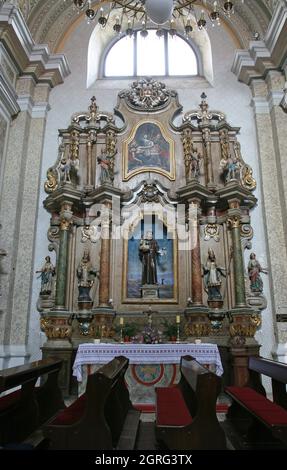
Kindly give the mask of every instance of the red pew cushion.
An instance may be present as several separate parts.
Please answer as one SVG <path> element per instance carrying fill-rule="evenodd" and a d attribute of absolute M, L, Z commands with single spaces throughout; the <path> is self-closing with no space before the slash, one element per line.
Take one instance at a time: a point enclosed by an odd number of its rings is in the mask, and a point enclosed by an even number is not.
<path fill-rule="evenodd" d="M 86 402 L 86 394 L 84 394 L 73 403 L 67 408 L 59 413 L 54 420 L 50 423 L 48 424 L 55 425 L 70 425 L 75 423 L 78 422 L 83 414 L 85 408 Z"/>
<path fill-rule="evenodd" d="M 180 389 L 176 387 L 159 387 L 155 389 L 156 393 L 156 404 L 157 426 L 186 426 L 192 423 L 192 418 L 186 405 Z"/>
<path fill-rule="evenodd" d="M 226 388 L 227 392 L 232 396 L 240 401 L 247 408 L 268 424 L 270 426 L 283 425 L 287 425 L 287 411 L 280 406 L 272 402 L 262 395 L 254 390 L 248 387 L 237 387 L 231 386 Z"/>

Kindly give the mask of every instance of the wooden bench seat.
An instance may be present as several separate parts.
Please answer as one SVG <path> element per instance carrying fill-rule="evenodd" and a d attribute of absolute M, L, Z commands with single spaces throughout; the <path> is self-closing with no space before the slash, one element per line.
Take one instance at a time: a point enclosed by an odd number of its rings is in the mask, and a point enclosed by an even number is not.
<path fill-rule="evenodd" d="M 20 386 L 22 388 L 0 397 L 0 445 L 4 446 L 9 443 L 17 444 L 21 442 L 25 439 L 33 432 L 65 406 L 62 399 L 62 395 L 58 385 L 58 375 L 62 365 L 62 361 L 54 358 L 50 358 L 0 371 L 0 393 L 6 392 Z M 38 387 L 35 386 L 39 378 L 48 380 Z"/>
<path fill-rule="evenodd" d="M 190 356 L 185 356 L 181 358 L 180 368 L 181 378 L 179 384 L 173 387 L 160 387 L 156 388 L 156 436 L 159 442 L 164 444 L 169 449 L 179 449 L 183 450 L 200 449 L 226 449 L 226 444 L 225 435 L 217 420 L 216 411 L 216 404 L 217 398 L 220 392 L 221 379 Z"/>
<path fill-rule="evenodd" d="M 232 398 L 233 403 L 228 412 L 227 418 L 246 436 L 247 440 L 251 440 L 259 443 L 268 441 L 271 443 L 274 438 L 280 440 L 283 444 L 287 445 L 287 400 L 286 402 L 287 365 L 259 357 L 249 357 L 249 369 L 250 375 L 249 386 L 243 387 L 238 387 L 232 386 L 226 387 L 225 392 Z M 273 402 L 266 397 L 266 393 L 261 382 L 261 374 L 265 375 L 272 378 Z"/>
<path fill-rule="evenodd" d="M 50 441 L 50 448 L 70 450 L 79 449 L 91 450 L 112 449 L 133 449 L 135 445 L 139 424 L 140 413 L 132 407 L 129 397 L 129 393 L 124 381 L 124 376 L 130 361 L 121 355 L 99 369 L 95 373 L 88 376 L 86 392 L 69 407 L 44 426 L 43 433 Z"/>

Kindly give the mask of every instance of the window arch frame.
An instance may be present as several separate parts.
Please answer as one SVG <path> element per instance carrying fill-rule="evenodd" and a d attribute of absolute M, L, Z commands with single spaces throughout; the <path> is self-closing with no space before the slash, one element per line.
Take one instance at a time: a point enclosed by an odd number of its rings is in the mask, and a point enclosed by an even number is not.
<path fill-rule="evenodd" d="M 196 61 L 197 65 L 197 73 L 193 75 L 171 75 L 168 73 L 168 40 L 169 30 L 164 28 L 163 27 L 164 35 L 164 43 L 165 65 L 165 75 L 158 75 L 148 74 L 160 78 L 170 78 L 174 79 L 179 78 L 190 78 L 203 76 L 203 66 L 201 54 L 199 48 L 191 38 L 186 38 L 186 36 L 182 33 L 180 31 L 176 33 L 176 37 L 177 36 L 188 44 L 195 56 Z M 109 53 L 116 43 L 126 38 L 126 34 L 121 34 L 120 36 L 114 37 L 104 49 L 100 60 L 99 71 L 99 78 L 108 80 L 119 79 L 129 79 L 138 78 L 142 76 L 137 74 L 137 36 L 140 32 L 140 29 L 137 29 L 133 38 L 134 44 L 134 49 L 133 58 L 134 64 L 133 69 L 133 75 L 122 75 L 106 76 L 105 72 L 106 60 Z M 156 28 L 152 27 L 147 28 L 148 31 L 152 30 L 156 31 Z"/>

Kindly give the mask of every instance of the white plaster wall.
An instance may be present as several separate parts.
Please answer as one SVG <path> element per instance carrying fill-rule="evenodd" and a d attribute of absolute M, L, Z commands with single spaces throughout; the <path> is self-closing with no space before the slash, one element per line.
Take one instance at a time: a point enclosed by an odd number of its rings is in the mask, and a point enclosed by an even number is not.
<path fill-rule="evenodd" d="M 89 39 L 94 27 L 88 26 L 83 21 L 72 34 L 64 48 L 71 70 L 71 74 L 66 80 L 64 84 L 52 90 L 50 97 L 51 109 L 48 116 L 44 146 L 42 169 L 42 181 L 39 206 L 35 260 L 35 271 L 42 265 L 44 257 L 47 253 L 48 241 L 46 235 L 49 224 L 49 216 L 43 208 L 42 203 L 46 196 L 43 188 L 47 170 L 55 161 L 57 155 L 58 141 L 58 128 L 65 128 L 69 125 L 70 117 L 74 112 L 87 109 L 91 96 L 95 94 L 100 109 L 112 111 L 116 103 L 118 91 L 124 88 L 132 81 L 98 81 L 87 90 L 87 55 Z M 251 96 L 248 87 L 239 83 L 230 70 L 233 60 L 235 46 L 231 37 L 223 28 L 209 28 L 212 47 L 214 74 L 214 82 L 213 87 L 204 80 L 198 79 L 165 81 L 167 85 L 178 89 L 179 99 L 185 111 L 196 108 L 200 101 L 200 96 L 203 90 L 207 94 L 210 107 L 225 112 L 231 125 L 241 127 L 241 134 L 239 138 L 242 146 L 243 159 L 253 167 L 255 177 L 259 182 L 259 169 L 255 125 L 250 104 Z M 261 197 L 260 183 L 255 193 L 259 201 L 258 206 L 252 213 L 252 223 L 255 233 L 253 244 L 253 249 L 262 265 L 266 266 L 266 251 L 264 223 L 260 201 Z M 261 354 L 266 357 L 271 357 L 271 351 L 274 341 L 268 276 L 263 279 L 269 307 L 263 313 L 263 323 L 261 331 L 257 335 L 257 339 L 262 345 Z M 29 335 L 29 345 L 32 356 L 32 360 L 40 356 L 39 349 L 42 339 L 39 329 L 39 315 L 36 308 L 36 303 L 40 287 L 40 282 L 35 276 L 33 287 L 32 306 Z M 249 251 L 246 256 L 246 263 L 250 255 Z"/>

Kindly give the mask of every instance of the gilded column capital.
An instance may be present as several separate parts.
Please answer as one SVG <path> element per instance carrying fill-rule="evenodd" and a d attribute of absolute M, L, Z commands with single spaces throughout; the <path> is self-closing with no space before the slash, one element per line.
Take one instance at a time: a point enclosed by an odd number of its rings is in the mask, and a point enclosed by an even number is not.
<path fill-rule="evenodd" d="M 70 227 L 71 223 L 71 221 L 64 219 L 62 219 L 60 223 L 60 230 L 64 231 L 68 231 Z"/>
<path fill-rule="evenodd" d="M 241 222 L 241 217 L 236 215 L 232 216 L 229 216 L 227 220 L 228 224 L 231 229 L 235 229 L 240 228 Z"/>

